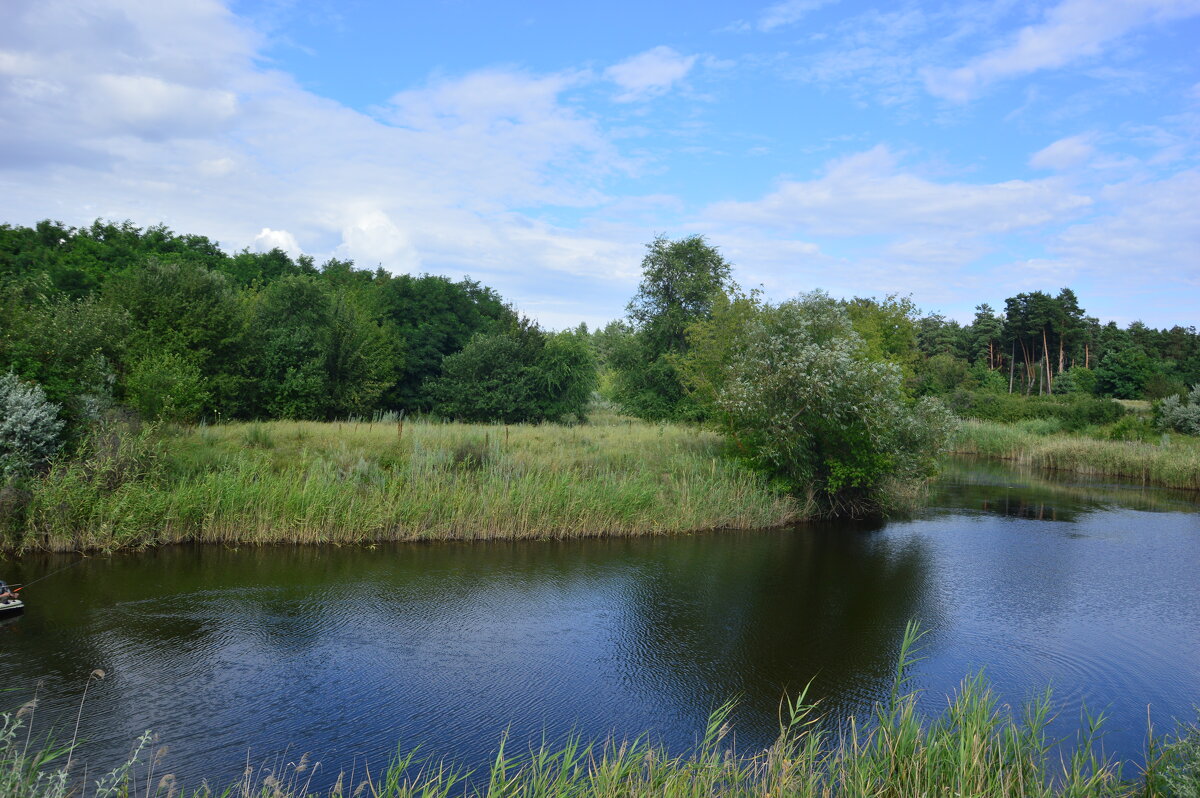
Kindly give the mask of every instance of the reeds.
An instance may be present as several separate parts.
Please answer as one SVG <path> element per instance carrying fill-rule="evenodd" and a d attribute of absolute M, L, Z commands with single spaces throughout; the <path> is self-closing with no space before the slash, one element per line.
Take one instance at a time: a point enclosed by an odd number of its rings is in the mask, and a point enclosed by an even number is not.
<path fill-rule="evenodd" d="M 981 421 L 964 421 L 952 438 L 950 447 L 953 452 L 1014 461 L 1022 465 L 1094 475 L 1116 476 L 1149 485 L 1196 490 L 1200 490 L 1200 440 L 1180 435 L 1163 435 L 1157 443 L 1105 440 L 1069 434 L 1049 434 L 1023 425 Z"/>
<path fill-rule="evenodd" d="M 240 543 L 362 543 L 387 540 L 541 538 L 668 533 L 717 528 L 751 528 L 781 525 L 809 515 L 804 503 L 771 490 L 759 476 L 720 456 L 721 438 L 696 428 L 644 423 L 609 416 L 585 425 L 466 425 L 407 420 L 403 427 L 387 422 L 268 422 L 108 436 L 85 456 L 59 462 L 35 483 L 19 529 L 9 531 L 9 547 L 48 550 L 113 549 L 185 541 Z"/>
<path fill-rule="evenodd" d="M 1200 728 L 1184 727 L 1171 738 L 1150 737 L 1145 765 L 1132 773 L 1102 753 L 1102 720 L 1084 717 L 1075 740 L 1064 742 L 1046 734 L 1053 710 L 1049 691 L 1016 712 L 998 702 L 982 675 L 966 678 L 940 714 L 926 717 L 917 710 L 918 695 L 908 680 L 919 633 L 911 624 L 905 634 L 891 695 L 864 718 L 850 718 L 838 725 L 822 721 L 819 708 L 801 697 L 784 703 L 778 739 L 765 750 L 741 755 L 732 744 L 729 704 L 712 713 L 700 743 L 688 754 L 674 754 L 641 738 L 633 741 L 588 744 L 574 737 L 557 746 L 545 745 L 514 753 L 503 739 L 487 772 L 473 772 L 439 759 L 400 755 L 380 773 L 342 774 L 328 791 L 310 792 L 314 765 L 305 757 L 280 769 L 248 770 L 236 785 L 223 789 L 180 790 L 174 779 L 137 778 L 127 762 L 113 772 L 125 774 L 125 793 L 131 798 L 171 795 L 290 798 L 319 795 L 400 798 L 449 795 L 530 798 L 645 796 L 819 796 L 823 798 L 909 798 L 913 796 L 1069 797 L 1195 796 L 1200 788 Z M 33 786 L 39 754 L 20 751 L 11 718 L 5 716 L 0 745 L 0 771 Z M 62 795 L 18 790 L 4 795 Z M 68 783 L 65 772 L 54 783 Z"/>

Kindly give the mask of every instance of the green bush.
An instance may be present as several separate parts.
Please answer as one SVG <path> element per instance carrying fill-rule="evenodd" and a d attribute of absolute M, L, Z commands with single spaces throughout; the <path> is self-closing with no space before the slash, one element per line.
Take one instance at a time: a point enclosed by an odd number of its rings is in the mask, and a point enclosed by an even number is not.
<path fill-rule="evenodd" d="M 432 382 L 429 393 L 435 398 L 434 411 L 444 417 L 471 422 L 500 421 L 506 423 L 558 421 L 570 416 L 583 418 L 597 381 L 595 358 L 587 338 L 572 332 L 547 334 L 531 323 L 523 322 L 504 332 L 476 335 L 463 350 L 443 359 L 443 375 Z"/>
<path fill-rule="evenodd" d="M 200 415 L 210 397 L 199 367 L 193 360 L 171 352 L 162 352 L 142 359 L 134 364 L 126 380 L 126 392 L 128 401 L 145 419 L 177 422 L 194 422 Z"/>
<path fill-rule="evenodd" d="M 948 405 L 951 411 L 962 417 L 1009 423 L 1033 419 L 1059 419 L 1065 430 L 1076 431 L 1088 426 L 1099 426 L 1115 422 L 1128 412 L 1118 403 L 1108 399 L 1079 394 L 1047 396 L 1025 396 L 1018 394 L 998 394 L 990 392 L 958 390 L 949 397 Z"/>

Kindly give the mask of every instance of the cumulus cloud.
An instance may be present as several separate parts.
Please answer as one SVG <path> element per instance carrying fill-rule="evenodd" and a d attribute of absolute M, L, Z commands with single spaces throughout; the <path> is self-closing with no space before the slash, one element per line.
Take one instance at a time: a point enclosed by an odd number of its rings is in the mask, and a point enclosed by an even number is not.
<path fill-rule="evenodd" d="M 167 224 L 178 230 L 208 234 L 230 248 L 283 249 L 346 258 L 399 271 L 421 269 L 486 277 L 500 291 L 523 291 L 527 274 L 613 275 L 626 268 L 627 249 L 587 233 L 535 221 L 512 208 L 599 207 L 609 201 L 601 188 L 607 179 L 630 168 L 592 117 L 583 114 L 564 97 L 588 78 L 581 70 L 546 75 L 499 67 L 439 78 L 398 93 L 367 115 L 304 90 L 288 75 L 264 68 L 258 58 L 262 42 L 217 1 L 194 0 L 160 3 L 143 0 L 15 0 L 7 5 L 0 33 L 0 219 L 28 224 L 46 216 L 77 224 L 101 217 Z M 655 74 L 651 58 L 640 84 L 635 71 L 618 72 L 630 91 L 653 92 L 682 76 L 695 58 L 677 56 L 676 78 L 667 67 Z M 266 213 L 276 228 L 263 228 Z"/>
<path fill-rule="evenodd" d="M 605 72 L 605 76 L 623 90 L 616 98 L 620 103 L 648 99 L 663 94 L 688 74 L 698 58 L 694 55 L 686 56 L 667 46 L 658 46 L 609 67 Z"/>
<path fill-rule="evenodd" d="M 924 71 L 926 89 L 934 96 L 962 103 L 973 98 L 986 86 L 997 81 L 1046 69 L 1054 69 L 1100 53 L 1130 31 L 1143 26 L 1200 14 L 1200 0 L 1116 0 L 1110 3 L 1093 0 L 1064 0 L 1048 11 L 1041 22 L 1021 28 L 1010 42 L 978 56 L 962 66 L 954 69 L 932 68 Z"/>
<path fill-rule="evenodd" d="M 1063 170 L 1078 166 L 1092 158 L 1095 153 L 1095 148 L 1093 144 L 1094 134 L 1086 133 L 1059 139 L 1032 155 L 1029 160 L 1029 165 L 1035 169 L 1054 170 Z"/>
<path fill-rule="evenodd" d="M 253 240 L 253 249 L 258 252 L 269 252 L 277 248 L 293 258 L 299 257 L 302 251 L 295 237 L 289 232 L 285 230 L 274 230 L 265 226 Z"/>

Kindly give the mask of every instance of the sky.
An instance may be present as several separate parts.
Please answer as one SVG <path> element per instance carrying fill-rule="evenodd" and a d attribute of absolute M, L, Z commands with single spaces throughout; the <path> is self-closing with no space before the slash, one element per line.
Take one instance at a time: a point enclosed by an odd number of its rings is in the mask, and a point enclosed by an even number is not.
<path fill-rule="evenodd" d="M 478 279 L 548 327 L 595 326 L 620 316 L 637 287 L 645 245 L 656 237 L 705 236 L 732 264 L 736 281 L 777 301 L 820 287 L 838 297 L 908 295 L 923 309 L 967 322 L 981 301 L 999 307 L 1016 292 L 1073 287 L 1089 314 L 1121 323 L 1200 325 L 1200 0 L 1100 0 L 904 2 L 535 2 L 294 0 L 0 0 L 0 222 L 29 225 L 46 218 L 82 226 L 99 217 L 207 235 L 228 251 L 282 249 L 397 272 Z"/>

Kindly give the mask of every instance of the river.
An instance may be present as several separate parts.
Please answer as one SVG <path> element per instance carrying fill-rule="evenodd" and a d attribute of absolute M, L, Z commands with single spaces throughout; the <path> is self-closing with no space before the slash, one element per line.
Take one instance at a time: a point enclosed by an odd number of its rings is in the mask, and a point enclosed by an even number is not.
<path fill-rule="evenodd" d="M 1084 707 L 1107 716 L 1106 751 L 1137 762 L 1143 753 L 1148 711 L 1159 731 L 1170 730 L 1174 718 L 1194 721 L 1200 698 L 1200 510 L 1196 495 L 1015 471 L 994 464 L 951 462 L 920 516 L 878 524 L 822 523 L 781 530 L 563 542 L 398 544 L 365 547 L 175 547 L 89 559 L 28 589 L 26 614 L 0 624 L 0 703 L 12 708 L 38 692 L 35 733 L 70 737 L 91 670 L 108 674 L 88 687 L 77 755 L 93 772 L 117 763 L 139 733 L 151 728 L 169 749 L 157 772 L 173 772 L 187 784 L 231 782 L 250 764 L 292 761 L 305 751 L 323 763 L 317 785 L 344 769 L 378 766 L 397 750 L 413 748 L 474 766 L 486 763 L 506 730 L 512 747 L 576 732 L 588 738 L 649 736 L 681 752 L 696 740 L 711 709 L 734 697 L 737 748 L 751 750 L 776 736 L 780 698 L 808 683 L 831 718 L 865 710 L 888 693 L 903 626 L 915 618 L 928 630 L 914 674 L 923 707 L 936 713 L 965 675 L 984 669 L 1002 701 L 1018 705 L 1051 685 L 1058 714 L 1051 731 L 1073 736 Z M 37 556 L 2 562 L 1 576 L 19 584 L 72 562 L 71 558 Z"/>

